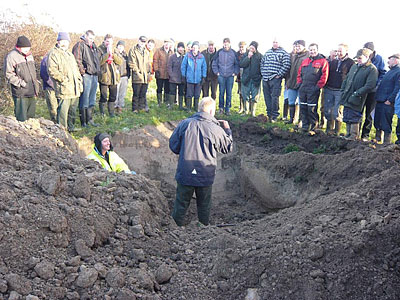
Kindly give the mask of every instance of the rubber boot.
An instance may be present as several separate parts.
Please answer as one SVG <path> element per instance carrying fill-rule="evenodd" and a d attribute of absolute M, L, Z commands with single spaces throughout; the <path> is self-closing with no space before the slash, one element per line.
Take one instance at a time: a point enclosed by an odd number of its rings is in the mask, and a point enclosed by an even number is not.
<path fill-rule="evenodd" d="M 288 124 L 292 124 L 294 123 L 295 115 L 296 106 L 294 105 L 288 105 L 289 115 L 289 119 L 286 120 L 287 125 Z"/>
<path fill-rule="evenodd" d="M 162 93 L 158 93 L 157 95 L 157 99 L 158 105 L 160 108 L 162 101 Z"/>
<path fill-rule="evenodd" d="M 108 111 L 110 118 L 114 118 L 115 116 L 115 107 L 113 102 L 108 102 Z"/>
<path fill-rule="evenodd" d="M 283 114 L 282 120 L 286 120 L 288 119 L 289 109 L 288 99 L 284 99 Z"/>
<path fill-rule="evenodd" d="M 342 122 L 340 121 L 335 120 L 335 129 L 334 131 L 336 136 L 340 136 L 341 126 L 342 128 Z"/>
<path fill-rule="evenodd" d="M 80 117 L 81 127 L 84 128 L 88 127 L 86 117 L 86 109 L 79 109 Z"/>
<path fill-rule="evenodd" d="M 387 145 L 391 144 L 391 142 L 392 134 L 390 133 L 384 133 L 384 135 L 383 144 Z"/>
<path fill-rule="evenodd" d="M 334 120 L 327 120 L 326 134 L 329 135 L 333 135 L 334 133 L 334 128 L 335 124 Z"/>
<path fill-rule="evenodd" d="M 375 138 L 376 142 L 378 142 L 378 143 L 383 141 L 382 136 L 383 132 L 382 130 L 378 130 L 377 128 Z"/>
<path fill-rule="evenodd" d="M 199 98 L 194 98 L 194 111 L 197 112 L 198 112 L 198 108 Z"/>
<path fill-rule="evenodd" d="M 354 140 L 358 140 L 359 138 L 359 123 L 354 123 L 356 124 L 351 124 L 350 134 L 350 138 Z"/>
<path fill-rule="evenodd" d="M 99 125 L 93 121 L 92 117 L 93 111 L 93 107 L 90 107 L 86 109 L 86 114 L 87 124 L 92 126 L 94 127 L 98 127 Z"/>
<path fill-rule="evenodd" d="M 300 121 L 300 106 L 301 105 L 297 104 L 295 106 L 295 112 L 293 120 L 293 123 L 299 123 Z"/>
<path fill-rule="evenodd" d="M 179 109 L 182 110 L 183 110 L 183 101 L 184 97 L 179 95 L 178 98 Z"/>
<path fill-rule="evenodd" d="M 240 95 L 239 97 L 240 107 L 238 112 L 239 114 L 243 113 L 244 109 L 243 101 L 243 97 Z"/>
<path fill-rule="evenodd" d="M 192 98 L 186 97 L 185 101 L 186 103 L 186 107 L 188 111 L 191 111 L 192 105 Z"/>
<path fill-rule="evenodd" d="M 350 138 L 351 130 L 351 125 L 350 123 L 346 123 L 346 133 L 345 138 Z"/>
<path fill-rule="evenodd" d="M 325 120 L 324 113 L 322 110 L 321 113 L 320 121 L 317 127 L 321 129 L 323 129 L 325 126 Z"/>
<path fill-rule="evenodd" d="M 105 115 L 104 110 L 104 103 L 103 102 L 99 102 L 99 110 L 102 117 L 106 116 Z"/>
<path fill-rule="evenodd" d="M 252 117 L 255 117 L 256 115 L 255 110 L 256 112 L 256 107 L 257 103 L 255 102 L 250 102 L 250 112 Z"/>
<path fill-rule="evenodd" d="M 249 110 L 249 101 L 244 100 L 243 105 L 244 103 L 244 109 L 243 113 L 246 114 L 248 114 Z"/>

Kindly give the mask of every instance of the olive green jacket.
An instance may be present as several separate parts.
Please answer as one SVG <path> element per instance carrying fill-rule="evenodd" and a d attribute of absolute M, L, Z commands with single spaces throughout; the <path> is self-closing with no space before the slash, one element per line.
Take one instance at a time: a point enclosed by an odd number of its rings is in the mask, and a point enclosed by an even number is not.
<path fill-rule="evenodd" d="M 123 58 L 114 48 L 112 55 L 113 60 L 111 64 L 107 62 L 109 55 L 107 51 L 107 47 L 102 43 L 98 48 L 100 52 L 100 67 L 99 82 L 104 85 L 117 85 L 120 80 L 120 67 L 124 62 Z"/>
<path fill-rule="evenodd" d="M 375 66 L 369 61 L 365 65 L 361 65 L 355 64 L 351 67 L 349 72 L 342 84 L 341 89 L 342 94 L 341 103 L 344 107 L 347 107 L 359 112 L 362 112 L 365 102 L 368 93 L 375 89 L 378 76 L 378 72 Z"/>
<path fill-rule="evenodd" d="M 56 45 L 50 52 L 48 58 L 48 73 L 54 83 L 54 88 L 57 99 L 71 99 L 78 98 L 83 90 L 83 86 L 82 77 L 79 70 L 77 63 L 73 54 L 68 50 L 66 51 L 60 48 Z"/>
<path fill-rule="evenodd" d="M 144 49 L 141 52 L 140 47 L 136 46 L 131 48 L 128 55 L 128 63 L 131 70 L 132 83 L 142 83 L 146 84 L 150 81 L 151 75 L 151 65 L 150 54 L 148 50 Z"/>

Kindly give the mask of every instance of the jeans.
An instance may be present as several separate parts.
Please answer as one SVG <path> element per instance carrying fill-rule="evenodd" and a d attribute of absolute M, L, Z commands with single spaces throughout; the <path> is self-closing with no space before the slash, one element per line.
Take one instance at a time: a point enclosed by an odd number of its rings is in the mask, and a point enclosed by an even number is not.
<path fill-rule="evenodd" d="M 182 226 L 186 212 L 190 204 L 191 199 L 194 192 L 196 193 L 197 211 L 199 223 L 200 222 L 205 225 L 209 225 L 209 218 L 211 205 L 212 185 L 205 187 L 187 186 L 177 183 L 176 196 L 173 209 L 172 216 L 178 226 Z"/>
<path fill-rule="evenodd" d="M 126 76 L 122 76 L 119 83 L 117 86 L 117 98 L 115 103 L 115 107 L 119 107 L 121 108 L 125 107 L 125 98 L 127 90 L 129 78 Z"/>
<path fill-rule="evenodd" d="M 336 120 L 341 122 L 343 118 L 343 115 L 341 109 L 340 111 L 340 106 L 341 96 L 342 94 L 340 90 L 333 90 L 325 87 L 324 92 L 324 114 L 325 118 L 329 121 L 334 121 Z"/>
<path fill-rule="evenodd" d="M 219 108 L 221 109 L 225 109 L 225 112 L 229 112 L 231 107 L 232 90 L 233 88 L 234 80 L 234 76 L 224 77 L 220 75 L 219 77 L 218 75 L 219 91 Z M 224 100 L 225 92 L 226 94 L 226 103 Z"/>
<path fill-rule="evenodd" d="M 267 81 L 263 81 L 263 90 L 265 103 L 267 110 L 267 114 L 269 118 L 276 119 L 279 115 L 279 99 L 281 92 L 281 86 L 282 78 L 274 78 L 274 79 Z"/>
<path fill-rule="evenodd" d="M 82 109 L 90 107 L 94 107 L 96 102 L 96 94 L 97 90 L 98 76 L 96 75 L 84 74 L 83 77 L 83 91 L 80 97 L 79 102 L 79 108 Z"/>
<path fill-rule="evenodd" d="M 289 89 L 287 90 L 288 96 L 288 102 L 290 106 L 298 104 L 298 90 L 293 89 Z"/>
<path fill-rule="evenodd" d="M 13 96 L 14 106 L 14 113 L 17 120 L 22 122 L 35 117 L 36 107 L 36 101 L 37 101 L 35 97 L 29 98 L 17 97 Z"/>

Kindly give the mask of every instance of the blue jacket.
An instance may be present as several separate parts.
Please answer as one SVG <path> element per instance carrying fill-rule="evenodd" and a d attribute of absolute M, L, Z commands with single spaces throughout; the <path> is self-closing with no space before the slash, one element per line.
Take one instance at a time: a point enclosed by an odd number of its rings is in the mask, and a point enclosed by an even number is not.
<path fill-rule="evenodd" d="M 53 90 L 54 88 L 54 84 L 48 73 L 48 54 L 46 54 L 43 58 L 40 65 L 40 76 L 43 82 L 43 88 L 44 90 L 51 89 Z"/>
<path fill-rule="evenodd" d="M 385 64 L 383 59 L 378 53 L 377 55 L 374 51 L 374 56 L 372 57 L 371 62 L 374 64 L 378 71 L 378 78 L 377 85 L 381 81 L 386 72 L 385 68 Z"/>
<path fill-rule="evenodd" d="M 207 66 L 205 58 L 203 54 L 199 53 L 196 57 L 194 56 L 193 55 L 192 51 L 191 51 L 187 53 L 183 59 L 181 66 L 181 70 L 182 76 L 186 77 L 186 82 L 189 83 L 194 84 L 198 84 L 201 82 L 202 78 L 206 78 L 207 76 Z"/>
<path fill-rule="evenodd" d="M 400 67 L 397 65 L 391 69 L 384 75 L 377 88 L 376 95 L 375 93 L 375 98 L 377 102 L 384 102 L 387 100 L 391 102 L 392 104 L 395 102 L 396 96 L 399 91 L 400 85 Z"/>
<path fill-rule="evenodd" d="M 230 49 L 228 51 L 223 48 L 219 50 L 218 50 L 217 54 L 213 57 L 212 63 L 212 67 L 214 74 L 218 74 L 223 77 L 228 77 L 239 74 L 240 69 L 239 65 L 239 61 L 236 53 L 234 50 Z"/>
<path fill-rule="evenodd" d="M 221 127 L 216 119 L 208 113 L 204 112 L 199 112 L 180 122 L 169 139 L 169 146 L 172 152 L 179 155 L 178 165 L 175 178 L 179 184 L 191 186 L 209 186 L 213 184 L 215 176 L 217 163 L 217 153 L 221 153 L 226 154 L 232 150 L 232 133 L 230 129 L 225 130 Z"/>
<path fill-rule="evenodd" d="M 395 102 L 394 109 L 395 107 L 395 113 L 398 117 L 399 119 L 400 117 L 400 91 L 399 91 L 396 97 Z"/>

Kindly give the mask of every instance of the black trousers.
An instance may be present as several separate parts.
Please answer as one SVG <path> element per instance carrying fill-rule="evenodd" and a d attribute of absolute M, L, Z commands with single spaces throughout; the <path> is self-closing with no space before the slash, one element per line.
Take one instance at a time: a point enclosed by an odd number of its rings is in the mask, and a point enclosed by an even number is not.
<path fill-rule="evenodd" d="M 111 102 L 115 102 L 117 97 L 117 85 L 104 85 L 100 83 L 100 102 L 102 103 Z"/>
<path fill-rule="evenodd" d="M 209 219 L 211 204 L 212 186 L 203 187 L 187 186 L 177 183 L 176 198 L 174 204 L 172 216 L 179 227 L 183 225 L 184 218 L 192 198 L 194 191 L 196 195 L 198 220 L 203 224 L 208 225 L 209 223 Z"/>
<path fill-rule="evenodd" d="M 373 121 L 372 116 L 372 112 L 375 108 L 376 104 L 375 96 L 376 92 L 372 92 L 367 95 L 366 101 L 364 106 L 365 112 L 365 120 L 363 125 L 361 134 L 361 138 L 368 138 L 372 127 Z"/>
<path fill-rule="evenodd" d="M 302 128 L 308 130 L 314 130 L 318 125 L 319 118 L 318 111 L 318 102 L 320 94 L 320 89 L 314 87 L 299 89 L 300 108 L 300 112 L 302 123 Z"/>
<path fill-rule="evenodd" d="M 157 90 L 156 89 L 157 94 L 161 94 L 163 91 L 164 89 L 164 94 L 169 94 L 169 80 L 167 79 L 162 79 L 156 78 Z"/>
<path fill-rule="evenodd" d="M 218 84 L 218 78 L 217 78 L 209 80 L 207 78 L 202 86 L 202 94 L 203 98 L 209 96 L 210 89 L 211 87 L 211 96 L 215 101 L 216 99 L 216 95 Z"/>

